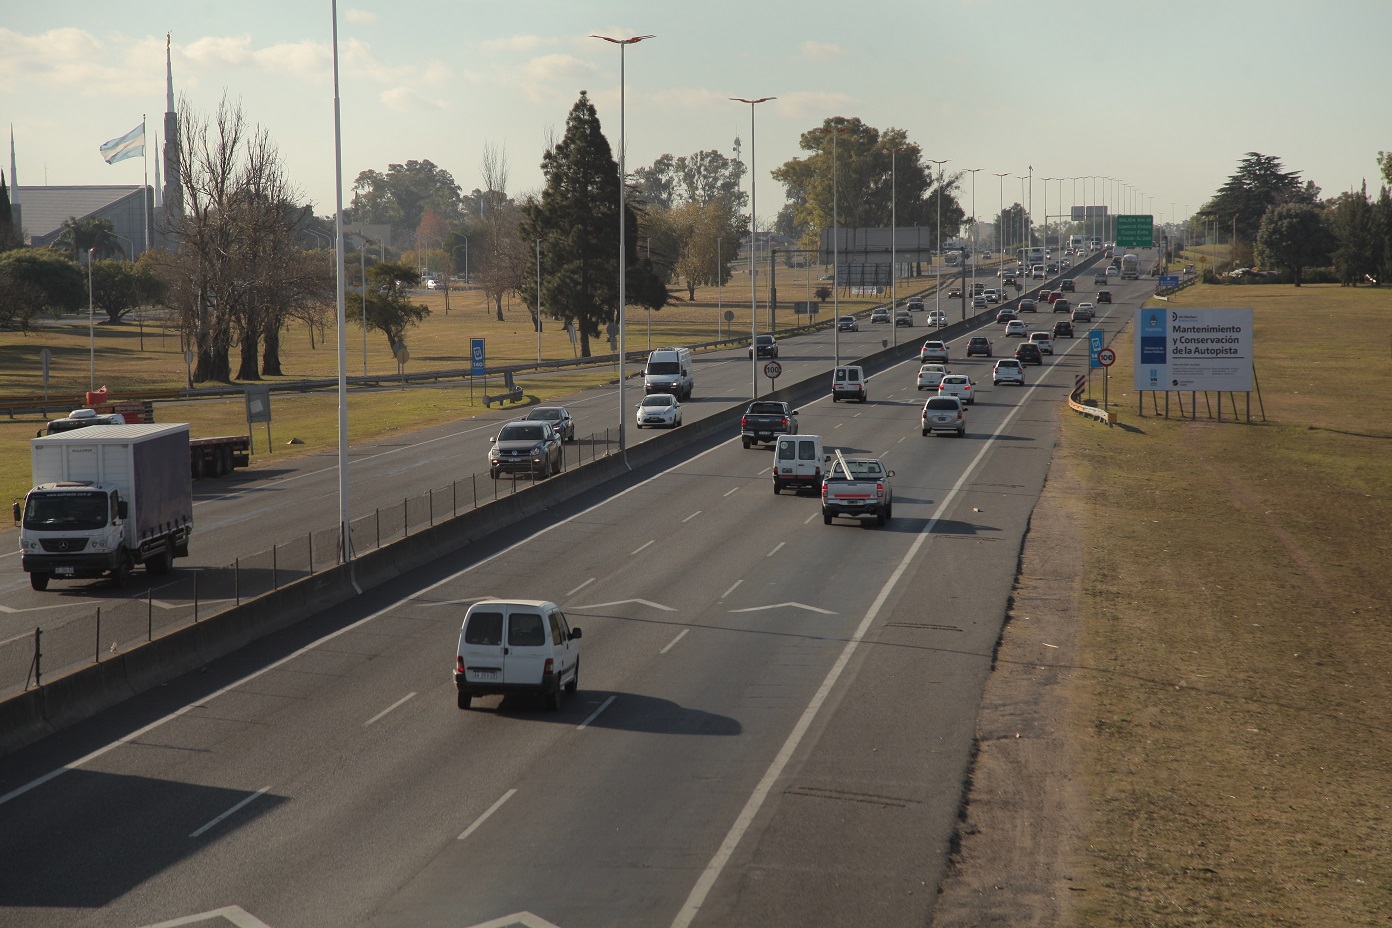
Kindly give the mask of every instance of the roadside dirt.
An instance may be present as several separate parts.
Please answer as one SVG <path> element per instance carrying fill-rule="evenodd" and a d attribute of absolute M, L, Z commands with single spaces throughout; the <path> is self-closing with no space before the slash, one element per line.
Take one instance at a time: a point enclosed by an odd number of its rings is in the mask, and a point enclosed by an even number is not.
<path fill-rule="evenodd" d="M 977 722 L 977 754 L 958 830 L 959 841 L 934 913 L 933 928 L 1057 926 L 1071 924 L 1078 895 L 1087 890 L 1074 872 L 1085 831 L 1087 808 L 1081 778 L 1075 775 L 1075 746 L 1068 742 L 1066 718 L 1074 699 L 1085 698 L 1075 679 L 1081 625 L 1078 609 L 1081 576 L 1077 501 L 1086 491 L 1066 463 L 1056 456 L 1026 538 L 1012 603 Z"/>

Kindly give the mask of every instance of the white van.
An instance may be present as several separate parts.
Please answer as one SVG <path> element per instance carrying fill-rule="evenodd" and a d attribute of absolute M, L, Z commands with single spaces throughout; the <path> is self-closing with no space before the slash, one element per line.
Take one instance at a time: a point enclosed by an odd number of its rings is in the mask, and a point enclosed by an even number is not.
<path fill-rule="evenodd" d="M 692 351 L 688 348 L 661 348 L 651 352 L 644 371 L 644 386 L 646 394 L 669 393 L 677 396 L 679 400 L 690 400 L 694 386 L 694 378 L 692 362 Z"/>
<path fill-rule="evenodd" d="M 843 399 L 855 399 L 863 403 L 868 399 L 867 377 L 860 366 L 847 365 L 834 368 L 832 388 L 832 396 L 834 403 Z"/>
<path fill-rule="evenodd" d="M 786 488 L 797 490 L 808 488 L 816 490 L 820 488 L 824 471 L 825 457 L 821 438 L 816 435 L 785 435 L 778 438 L 775 449 L 775 460 L 773 470 L 773 489 L 776 495 Z"/>
<path fill-rule="evenodd" d="M 474 696 L 527 692 L 541 694 L 552 711 L 560 709 L 562 689 L 573 694 L 578 687 L 580 629 L 570 627 L 559 607 L 553 602 L 520 600 L 510 601 L 488 600 L 471 605 L 466 614 L 460 632 L 454 678 L 458 693 L 458 708 L 467 710 Z"/>

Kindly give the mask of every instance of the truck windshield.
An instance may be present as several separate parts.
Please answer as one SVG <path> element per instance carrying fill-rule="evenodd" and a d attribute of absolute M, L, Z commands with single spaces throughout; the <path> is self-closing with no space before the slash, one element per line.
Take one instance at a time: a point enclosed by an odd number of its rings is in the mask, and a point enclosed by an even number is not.
<path fill-rule="evenodd" d="M 679 362 L 673 361 L 658 361 L 649 363 L 647 373 L 653 375 L 673 375 L 680 374 L 680 366 Z"/>
<path fill-rule="evenodd" d="M 58 493 L 33 493 L 27 500 L 24 513 L 23 526 L 28 529 L 45 531 L 58 530 L 89 530 L 102 528 L 107 524 L 109 509 L 107 494 L 98 492 L 62 492 Z"/>

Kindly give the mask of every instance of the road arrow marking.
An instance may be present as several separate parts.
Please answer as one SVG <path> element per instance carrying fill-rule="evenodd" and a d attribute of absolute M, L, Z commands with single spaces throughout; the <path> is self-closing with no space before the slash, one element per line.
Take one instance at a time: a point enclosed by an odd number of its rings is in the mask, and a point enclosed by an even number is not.
<path fill-rule="evenodd" d="M 525 911 L 471 926 L 467 928 L 512 928 L 512 926 L 523 926 L 523 928 L 558 928 L 560 927 L 536 915 Z"/>
<path fill-rule="evenodd" d="M 745 613 L 769 610 L 787 607 L 793 607 L 825 615 L 836 615 L 836 612 L 795 602 L 785 602 L 781 603 L 763 606 L 731 610 L 732 613 Z"/>
<path fill-rule="evenodd" d="M 234 905 L 183 917 L 147 926 L 145 928 L 180 928 L 202 922 L 223 921 L 230 923 L 238 928 L 271 928 L 268 925 L 238 906 Z"/>
<path fill-rule="evenodd" d="M 572 610 L 578 612 L 589 610 L 600 609 L 609 607 L 626 605 L 632 603 L 641 604 L 662 611 L 672 612 L 677 611 L 674 608 L 650 601 L 642 599 L 629 599 L 625 600 L 603 603 L 568 607 Z"/>

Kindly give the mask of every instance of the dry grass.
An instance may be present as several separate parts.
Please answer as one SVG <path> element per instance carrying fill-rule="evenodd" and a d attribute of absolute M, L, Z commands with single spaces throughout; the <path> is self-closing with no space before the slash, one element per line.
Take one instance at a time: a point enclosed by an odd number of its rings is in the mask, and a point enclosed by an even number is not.
<path fill-rule="evenodd" d="M 1258 366 L 1268 422 L 1254 425 L 1137 418 L 1134 398 L 1119 386 L 1130 378 L 1130 335 L 1119 339 L 1112 396 L 1124 427 L 1108 430 L 1074 416 L 1066 419 L 1063 448 L 1089 483 L 1084 598 L 1087 650 L 1073 725 L 1084 746 L 1094 816 L 1085 861 L 1091 871 L 1081 924 L 1113 926 L 1268 925 L 1334 926 L 1388 924 L 1392 899 L 1392 664 L 1386 646 L 1392 583 L 1386 569 L 1392 550 L 1392 368 L 1387 341 L 1369 341 L 1362 333 L 1383 331 L 1392 294 L 1334 287 L 1199 287 L 1183 292 L 1183 305 L 1254 307 Z"/>

